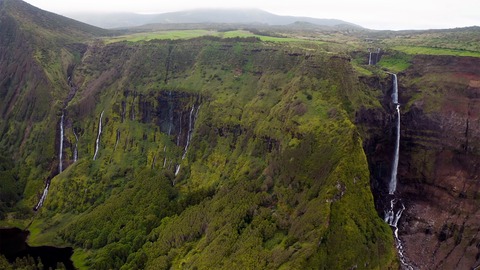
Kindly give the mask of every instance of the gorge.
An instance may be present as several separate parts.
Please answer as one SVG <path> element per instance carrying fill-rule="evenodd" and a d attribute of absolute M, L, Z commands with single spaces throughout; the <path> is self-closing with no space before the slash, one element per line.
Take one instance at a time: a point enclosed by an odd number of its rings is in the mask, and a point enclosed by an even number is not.
<path fill-rule="evenodd" d="M 83 269 L 226 269 L 400 269 L 472 269 L 480 264 L 478 208 L 479 120 L 480 67 L 479 28 L 431 31 L 379 32 L 348 26 L 329 28 L 298 24 L 282 27 L 257 26 L 253 29 L 240 26 L 209 25 L 209 30 L 141 30 L 117 32 L 96 28 L 41 10 L 17 0 L 0 0 L 0 227 L 5 228 L 16 226 L 30 231 L 28 246 L 54 246 L 72 253 L 72 267 Z M 2 251 L 0 268 L 19 267 Z"/>
<path fill-rule="evenodd" d="M 395 193 L 397 186 L 397 178 L 400 148 L 401 120 L 400 105 L 398 99 L 399 94 L 398 91 L 398 83 L 397 74 L 392 74 L 393 80 L 392 89 L 392 102 L 395 106 L 396 118 L 395 131 L 396 135 L 392 167 L 391 177 L 388 186 L 388 194 L 390 198 L 390 202 L 385 211 L 384 219 L 393 229 L 397 250 L 401 264 L 403 269 L 413 269 L 413 267 L 408 264 L 404 252 L 404 248 L 401 240 L 399 237 L 399 222 L 405 209 L 405 207 L 400 198 L 396 197 Z"/>

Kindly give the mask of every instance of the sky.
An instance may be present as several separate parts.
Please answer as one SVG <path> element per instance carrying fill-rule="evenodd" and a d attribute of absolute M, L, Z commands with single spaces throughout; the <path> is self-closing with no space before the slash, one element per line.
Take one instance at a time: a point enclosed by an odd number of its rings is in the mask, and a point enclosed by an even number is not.
<path fill-rule="evenodd" d="M 475 25 L 480 26 L 480 0 L 407 0 L 399 1 L 365 0 L 361 1 L 351 0 L 218 0 L 175 0 L 171 1 L 163 0 L 63 0 L 24 0 L 36 7 L 63 15 L 82 12 L 93 12 L 97 13 L 112 12 L 161 13 L 194 9 L 199 8 L 256 8 L 280 15 L 304 16 L 318 18 L 339 19 L 360 25 L 367 28 L 381 30 L 432 29 L 462 27 Z"/>

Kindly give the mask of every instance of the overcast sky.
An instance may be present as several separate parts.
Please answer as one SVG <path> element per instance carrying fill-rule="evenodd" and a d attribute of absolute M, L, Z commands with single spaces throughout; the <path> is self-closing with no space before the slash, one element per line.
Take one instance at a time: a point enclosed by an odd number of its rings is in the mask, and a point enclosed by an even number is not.
<path fill-rule="evenodd" d="M 198 8 L 257 8 L 281 15 L 305 16 L 319 18 L 331 18 L 343 20 L 373 29 L 389 29 L 393 30 L 408 29 L 450 28 L 476 25 L 480 27 L 480 0 L 407 0 L 399 1 L 365 0 L 361 1 L 351 0 L 223 0 L 164 0 L 160 1 L 149 0 L 25 0 L 30 4 L 46 10 L 61 14 L 81 12 L 124 12 L 147 13 L 160 13 L 193 9 Z"/>

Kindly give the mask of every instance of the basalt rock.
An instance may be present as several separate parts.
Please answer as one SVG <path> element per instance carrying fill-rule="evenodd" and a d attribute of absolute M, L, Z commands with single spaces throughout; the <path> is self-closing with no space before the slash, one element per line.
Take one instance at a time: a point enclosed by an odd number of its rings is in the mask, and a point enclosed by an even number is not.
<path fill-rule="evenodd" d="M 480 91 L 480 59 L 467 57 L 435 56 L 418 56 L 413 59 L 413 65 L 404 73 L 399 76 L 399 84 L 400 102 L 403 108 L 400 152 L 398 195 L 406 203 L 406 210 L 400 222 L 400 237 L 404 243 L 405 255 L 414 267 L 421 269 L 471 269 L 480 265 L 479 230 L 480 207 L 478 203 L 480 183 L 479 179 L 480 157 L 480 101 L 477 96 Z M 390 171 L 393 149 L 393 142 L 391 112 L 384 102 L 384 109 L 361 110 L 357 114 L 357 121 L 369 134 L 363 144 L 369 160 L 372 179 L 372 186 L 378 211 L 382 209 L 382 198 Z M 389 88 L 383 88 L 385 95 L 389 93 Z"/>

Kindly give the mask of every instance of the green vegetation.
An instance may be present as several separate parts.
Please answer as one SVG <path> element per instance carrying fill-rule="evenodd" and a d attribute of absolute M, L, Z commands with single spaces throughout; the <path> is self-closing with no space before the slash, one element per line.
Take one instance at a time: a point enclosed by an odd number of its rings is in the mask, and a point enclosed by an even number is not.
<path fill-rule="evenodd" d="M 380 89 L 385 70 L 408 75 L 415 72 L 413 64 L 424 55 L 479 56 L 474 44 L 465 49 L 453 46 L 453 40 L 421 45 L 427 38 L 421 34 L 395 39 L 390 37 L 377 42 L 385 51 L 376 67 L 365 65 L 366 45 L 361 38 L 364 32 L 277 29 L 259 30 L 166 30 L 111 37 L 106 33 L 98 40 L 99 30 L 65 22 L 63 26 L 48 27 L 19 13 L 1 19 L 1 26 L 5 33 L 24 33 L 17 36 L 6 34 L 0 39 L 1 48 L 8 53 L 2 63 L 6 67 L 1 80 L 0 125 L 0 146 L 4 154 L 0 159 L 0 213 L 3 225 L 28 224 L 32 219 L 30 245 L 71 245 L 76 250 L 72 260 L 81 269 L 254 268 L 279 269 L 385 269 L 398 267 L 391 230 L 376 213 L 370 188 L 370 173 L 356 121 L 357 113 L 364 109 L 379 110 L 384 89 Z M 425 111 L 438 109 L 442 104 L 442 95 L 450 91 L 439 86 L 443 75 L 401 81 L 402 87 L 422 87 L 429 91 L 417 92 L 405 106 L 406 111 L 422 99 Z M 65 108 L 64 171 L 58 175 L 59 121 L 61 110 Z M 46 181 L 52 179 L 46 203 L 37 214 L 30 210 L 38 201 Z M 100 115 L 104 111 L 98 158 L 93 160 Z M 462 33 L 458 38 L 464 45 L 472 41 L 472 35 Z M 74 94 L 67 82 L 70 75 L 77 88 Z M 73 163 L 75 144 L 78 148 L 79 160 Z M 462 77 L 454 82 L 466 83 Z"/>
<path fill-rule="evenodd" d="M 398 73 L 405 70 L 410 67 L 412 58 L 411 56 L 404 53 L 398 52 L 393 51 L 393 53 L 388 53 L 381 58 L 381 62 L 380 60 L 377 64 L 378 66 L 387 70 L 391 72 Z"/>
<path fill-rule="evenodd" d="M 262 266 L 269 268 L 306 268 L 322 264 L 328 269 L 343 269 L 359 264 L 379 269 L 385 265 L 393 266 L 396 262 L 391 231 L 375 212 L 369 186 L 368 167 L 358 133 L 350 120 L 359 101 L 374 106 L 376 101 L 355 82 L 355 76 L 346 58 L 337 58 L 325 53 L 247 38 L 225 39 L 202 39 L 167 41 L 154 40 L 133 45 L 127 42 L 92 45 L 75 69 L 75 81 L 80 88 L 67 107 L 65 157 L 70 164 L 75 140 L 73 130 L 77 131 L 80 160 L 52 179 L 48 199 L 32 226 L 32 243 L 69 244 L 81 251 L 73 257 L 77 266 L 99 269 L 162 268 L 212 268 L 233 265 L 243 268 Z M 191 144 L 182 160 L 185 142 L 178 134 L 186 134 L 190 110 L 194 106 L 200 107 Z M 23 202 L 34 205 L 43 183 L 26 174 L 28 191 Z M 104 110 L 104 119 L 98 160 L 93 161 L 93 143 L 97 137 L 99 116 Z M 50 155 L 56 167 L 56 147 Z M 59 114 L 54 114 L 51 121 L 56 125 Z M 179 175 L 174 174 L 177 164 L 181 165 Z M 34 144 L 55 144 L 36 140 Z M 167 131 L 169 126 L 174 126 L 170 137 Z"/>
<path fill-rule="evenodd" d="M 424 47 L 440 49 L 448 49 L 456 51 L 480 52 L 480 27 L 465 27 L 467 28 L 448 29 L 444 30 L 416 31 L 404 31 L 395 33 L 395 36 L 389 35 L 382 36 L 382 38 L 387 38 L 382 42 L 391 46 L 401 46 Z"/>
<path fill-rule="evenodd" d="M 480 51 L 473 51 L 461 50 L 449 49 L 429 47 L 419 46 L 394 46 L 392 49 L 400 51 L 409 54 L 417 55 L 415 54 L 432 55 L 444 55 L 459 56 L 480 57 Z"/>
<path fill-rule="evenodd" d="M 140 33 L 131 34 L 122 36 L 110 37 L 105 39 L 105 43 L 110 43 L 124 41 L 135 42 L 144 41 L 148 41 L 156 39 L 161 40 L 166 40 L 189 39 L 196 38 L 204 36 L 210 36 L 224 38 L 257 38 L 263 41 L 276 42 L 306 42 L 306 39 L 287 37 L 277 37 L 255 34 L 249 31 L 243 30 L 228 31 L 198 30 L 167 30 L 165 31 L 160 31 Z"/>
<path fill-rule="evenodd" d="M 137 42 L 140 41 L 149 41 L 155 39 L 188 39 L 195 38 L 203 36 L 211 35 L 215 35 L 218 33 L 214 31 L 202 30 L 176 30 L 172 31 L 163 31 L 153 32 L 139 33 L 122 36 L 118 36 L 106 39 L 106 42 L 109 43 L 123 41 Z"/>
<path fill-rule="evenodd" d="M 251 32 L 242 30 L 237 30 L 239 31 L 230 31 L 219 34 L 219 36 L 224 38 L 245 37 L 256 37 L 263 41 L 278 42 L 294 42 L 305 41 L 305 39 L 286 37 L 278 37 L 255 34 Z"/>

